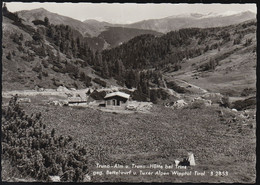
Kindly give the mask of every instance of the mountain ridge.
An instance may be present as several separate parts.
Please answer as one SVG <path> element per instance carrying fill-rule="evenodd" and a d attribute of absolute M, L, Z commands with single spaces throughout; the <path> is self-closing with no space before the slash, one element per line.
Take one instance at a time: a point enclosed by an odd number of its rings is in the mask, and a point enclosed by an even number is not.
<path fill-rule="evenodd" d="M 22 18 L 25 22 L 34 27 L 36 26 L 31 22 L 37 20 L 43 20 L 46 16 L 49 20 L 50 24 L 59 25 L 61 24 L 68 25 L 81 34 L 92 48 L 92 49 L 96 50 L 100 50 L 115 47 L 122 43 L 127 41 L 139 35 L 144 34 L 148 34 L 160 35 L 156 31 L 144 29 L 130 28 L 119 27 L 115 24 L 111 24 L 106 22 L 100 22 L 92 19 L 87 21 L 82 22 L 78 20 L 68 17 L 60 15 L 56 13 L 49 12 L 49 11 L 43 8 L 38 8 L 40 9 L 26 10 L 17 12 L 18 16 Z M 117 38 L 118 40 L 113 39 Z"/>
<path fill-rule="evenodd" d="M 204 13 L 187 13 L 174 15 L 165 17 L 165 18 L 169 18 L 184 17 L 191 17 L 201 19 L 201 18 L 212 17 L 222 17 L 236 15 L 247 14 L 256 15 L 255 13 L 249 10 L 244 10 L 246 11 L 228 11 L 220 13 L 216 13 L 212 12 L 203 14 Z"/>
<path fill-rule="evenodd" d="M 51 12 L 43 8 L 37 8 L 39 9 L 28 10 L 18 11 L 17 13 L 19 17 L 23 18 L 26 22 L 30 23 L 34 20 L 42 20 L 46 17 L 49 19 L 50 23 L 56 25 L 63 24 L 68 25 L 76 29 L 84 36 L 95 36 L 95 30 L 91 25 L 87 25 L 82 22 L 79 20 L 71 18 L 71 17 L 60 15 L 56 13 Z"/>
<path fill-rule="evenodd" d="M 143 29 L 149 29 L 164 33 L 166 33 L 170 31 L 178 30 L 184 28 L 188 28 L 192 27 L 203 28 L 215 27 L 226 26 L 243 22 L 249 20 L 256 19 L 256 14 L 246 11 L 244 12 L 227 16 L 222 16 L 206 17 L 196 18 L 189 16 L 180 16 L 178 17 L 174 16 L 170 16 L 165 18 L 160 19 L 156 19 L 146 20 L 134 23 L 127 26 L 127 27 Z"/>
<path fill-rule="evenodd" d="M 98 21 L 94 19 L 86 19 L 85 21 L 81 21 L 55 13 L 53 13 L 43 8 L 36 9 L 30 10 L 25 10 L 17 12 L 20 17 L 30 24 L 35 20 L 42 20 L 46 17 L 48 18 L 51 24 L 57 25 L 62 24 L 71 26 L 74 29 L 81 33 L 92 49 L 101 51 L 100 50 L 112 48 L 118 46 L 123 43 L 139 35 L 146 34 L 160 35 L 160 33 L 165 33 L 185 28 L 195 27 L 200 28 L 217 27 L 240 23 L 255 18 L 255 14 L 250 11 L 246 11 L 237 13 L 230 15 L 229 16 L 230 12 L 222 15 L 220 14 L 212 14 L 214 13 L 207 14 L 193 13 L 176 15 L 158 19 L 153 19 L 145 20 L 129 24 L 113 24 L 108 22 L 102 21 Z"/>
<path fill-rule="evenodd" d="M 78 20 L 70 17 L 51 12 L 43 8 L 37 8 L 39 9 L 17 11 L 18 15 L 23 18 L 30 22 L 35 18 L 42 19 L 46 16 L 49 18 L 51 23 L 56 24 L 61 24 L 63 21 L 69 25 L 73 27 L 78 28 L 78 31 L 82 33 L 83 36 L 93 37 L 97 37 L 101 32 L 106 30 L 107 27 L 126 27 L 131 28 L 151 30 L 164 33 L 184 28 L 193 27 L 200 27 L 202 28 L 218 26 L 226 26 L 232 24 L 236 24 L 247 20 L 256 19 L 256 13 L 249 10 L 238 12 L 211 13 L 205 14 L 197 13 L 181 14 L 169 16 L 163 18 L 143 20 L 128 24 L 118 24 L 110 23 L 106 21 L 100 21 L 93 19 L 87 19 L 83 21 Z M 174 26 L 165 26 L 168 24 L 176 25 Z M 75 21 L 74 25 L 69 21 Z M 60 20 L 56 19 L 60 16 Z M 181 21 L 185 23 L 180 24 Z M 155 27 L 151 24 L 156 25 Z M 38 14 L 41 13 L 41 15 Z"/>

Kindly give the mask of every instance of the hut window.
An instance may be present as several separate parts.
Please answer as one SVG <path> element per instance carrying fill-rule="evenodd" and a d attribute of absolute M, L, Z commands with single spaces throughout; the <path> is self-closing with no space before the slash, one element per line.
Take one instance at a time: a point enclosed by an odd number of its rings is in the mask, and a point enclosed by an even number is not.
<path fill-rule="evenodd" d="M 117 100 L 117 106 L 120 106 L 120 100 Z"/>

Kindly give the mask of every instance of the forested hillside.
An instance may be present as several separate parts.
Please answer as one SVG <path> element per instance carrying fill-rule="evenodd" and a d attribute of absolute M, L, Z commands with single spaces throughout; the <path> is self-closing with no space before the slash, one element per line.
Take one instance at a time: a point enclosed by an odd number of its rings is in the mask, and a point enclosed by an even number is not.
<path fill-rule="evenodd" d="M 182 60 L 192 58 L 205 53 L 210 50 L 219 49 L 230 42 L 234 45 L 239 45 L 244 36 L 251 33 L 255 33 L 256 25 L 256 21 L 251 21 L 245 23 L 233 26 L 202 29 L 198 28 L 180 29 L 182 30 L 170 32 L 160 37 L 156 37 L 152 35 L 145 35 L 139 36 L 133 39 L 119 47 L 109 50 L 103 51 L 104 60 L 113 61 L 121 59 L 126 67 L 136 69 L 159 68 L 164 68 L 172 65 L 178 69 L 178 65 Z M 249 39 L 245 46 L 251 45 L 253 39 Z"/>
<path fill-rule="evenodd" d="M 90 71 L 93 71 L 89 66 L 95 63 L 96 58 L 94 53 L 84 41 L 82 36 L 75 30 L 66 25 L 56 25 L 50 24 L 48 18 L 33 21 L 34 27 L 25 22 L 15 14 L 8 11 L 7 8 L 3 8 L 3 60 L 3 88 L 10 89 L 32 89 L 36 86 L 47 88 L 53 88 L 62 85 L 69 87 L 83 88 L 91 85 L 91 77 L 87 76 L 88 72 L 93 78 L 98 77 Z"/>
<path fill-rule="evenodd" d="M 155 31 L 140 29 L 131 28 L 117 27 L 108 27 L 108 28 L 100 33 L 97 37 L 85 37 L 85 39 L 89 45 L 93 50 L 97 50 L 100 51 L 106 49 L 110 49 L 118 46 L 129 41 L 131 39 L 137 36 L 145 34 L 149 34 L 157 36 L 161 36 L 163 34 Z"/>
<path fill-rule="evenodd" d="M 203 71 L 212 70 L 219 64 L 219 62 L 237 50 L 255 45 L 256 22 L 254 20 L 231 26 L 211 28 L 188 28 L 170 32 L 161 36 L 156 36 L 149 34 L 138 36 L 123 44 L 116 48 L 104 50 L 102 52 L 94 51 L 90 48 L 87 42 L 79 32 L 67 25 L 55 25 L 50 23 L 47 17 L 42 20 L 32 20 L 33 26 L 19 18 L 18 15 L 10 12 L 4 6 L 3 15 L 3 85 L 3 89 L 26 88 L 32 89 L 36 86 L 47 88 L 57 87 L 61 85 L 68 87 L 82 88 L 91 86 L 93 85 L 97 87 L 112 85 L 125 86 L 129 88 L 134 87 L 144 99 L 150 99 L 151 93 L 148 87 L 163 87 L 164 85 L 162 74 L 167 71 L 178 71 L 184 62 L 197 56 L 206 55 L 214 50 L 221 51 L 223 47 L 231 46 L 235 49 L 231 53 L 222 55 L 219 54 L 210 58 L 205 64 L 198 69 Z"/>
<path fill-rule="evenodd" d="M 196 70 L 204 71 L 213 70 L 218 66 L 220 62 L 235 53 L 239 51 L 252 46 L 256 47 L 256 21 L 249 21 L 244 23 L 232 26 L 202 29 L 198 28 L 182 29 L 178 31 L 170 32 L 160 37 L 156 37 L 152 35 L 145 35 L 139 36 L 116 48 L 109 50 L 104 50 L 102 53 L 103 63 L 104 63 L 102 72 L 106 72 L 106 68 L 113 68 L 114 63 L 118 63 L 128 70 L 132 70 L 136 71 L 149 69 L 162 72 L 173 71 L 178 71 L 184 63 L 187 63 L 192 58 L 203 55 L 208 56 L 208 60 Z M 115 76 L 114 70 L 108 70 L 107 76 Z M 222 49 L 227 47 L 230 48 L 225 54 Z M 211 55 L 212 51 L 216 51 L 216 55 Z M 123 72 L 122 72 L 122 74 L 128 74 Z M 252 50 L 256 51 L 256 48 Z M 133 83 L 132 86 L 136 86 Z M 247 51 L 250 52 L 251 49 Z"/>

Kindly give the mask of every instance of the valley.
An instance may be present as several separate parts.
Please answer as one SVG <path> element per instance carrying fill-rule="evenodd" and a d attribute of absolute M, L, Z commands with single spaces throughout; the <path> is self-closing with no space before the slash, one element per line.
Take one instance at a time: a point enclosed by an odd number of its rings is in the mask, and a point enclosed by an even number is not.
<path fill-rule="evenodd" d="M 50 12 L 42 8 L 11 13 L 4 5 L 3 9 L 2 68 L 2 164 L 2 180 L 10 182 L 56 181 L 67 182 L 133 182 L 228 183 L 254 183 L 256 179 L 256 81 L 257 41 L 256 34 L 257 24 L 254 13 L 248 11 L 227 16 L 194 14 L 175 16 L 123 25 L 93 20 L 80 21 Z M 190 165 L 189 153 L 194 154 L 196 165 Z M 161 169 L 157 166 L 169 166 Z M 108 95 L 115 96 L 111 100 Z"/>

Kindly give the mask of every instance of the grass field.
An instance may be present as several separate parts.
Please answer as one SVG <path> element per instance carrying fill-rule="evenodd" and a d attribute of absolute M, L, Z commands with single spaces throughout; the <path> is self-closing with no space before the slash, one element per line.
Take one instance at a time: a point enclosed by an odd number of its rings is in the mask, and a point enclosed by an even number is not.
<path fill-rule="evenodd" d="M 210 92 L 216 92 L 230 96 L 234 97 L 236 96 L 240 96 L 242 91 L 246 88 L 251 88 L 256 89 L 256 55 L 255 44 L 248 47 L 232 45 L 232 44 L 225 48 L 221 49 L 220 51 L 216 50 L 213 50 L 202 55 L 191 59 L 187 61 L 182 64 L 182 69 L 176 72 L 165 73 L 165 78 L 169 81 L 173 80 L 178 82 L 176 79 L 187 82 L 191 84 L 195 85 Z M 216 66 L 215 70 L 200 71 L 196 68 L 209 60 L 209 58 L 220 56 L 225 54 L 228 51 L 233 51 L 233 53 L 228 57 L 218 62 L 220 63 Z M 251 35 L 254 40 L 256 35 Z M 196 90 L 192 92 L 197 93 Z M 190 87 L 188 90 L 192 90 Z M 255 94 L 255 92 L 252 93 Z"/>
<path fill-rule="evenodd" d="M 251 183 L 255 182 L 256 173 L 255 168 L 256 159 L 255 152 L 256 145 L 255 126 L 255 121 L 252 117 L 248 119 L 244 119 L 238 116 L 239 112 L 233 112 L 227 109 L 213 106 L 209 108 L 190 109 L 190 108 L 175 110 L 157 105 L 153 106 L 150 113 L 120 114 L 99 111 L 88 108 L 54 106 L 32 103 L 23 107 L 28 114 L 41 112 L 43 120 L 49 130 L 55 129 L 56 133 L 59 134 L 73 137 L 74 142 L 86 147 L 89 157 L 89 174 L 94 182 L 100 182 L 104 181 L 115 182 L 184 182 L 222 182 L 231 183 L 236 182 Z M 190 171 L 206 172 L 205 176 L 186 175 L 182 176 L 170 175 L 108 175 L 104 174 L 106 170 L 116 170 L 113 168 L 97 169 L 95 164 L 111 165 L 118 164 L 131 166 L 132 164 L 145 165 L 153 164 L 170 165 L 174 165 L 174 160 L 178 159 L 181 160 L 187 156 L 187 152 L 193 152 L 195 157 L 196 166 L 185 169 L 177 169 L 181 172 Z M 220 171 L 228 171 L 228 176 L 210 176 L 210 171 L 215 172 Z M 103 170 L 103 175 L 98 175 L 94 176 L 92 172 Z M 154 173 L 159 169 L 148 169 Z M 139 173 L 139 169 L 130 169 Z M 222 110 L 223 116 L 218 113 Z M 147 169 L 140 169 L 146 172 Z M 164 169 L 160 171 L 170 171 Z"/>

